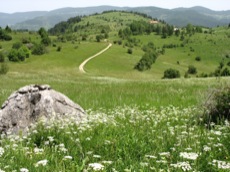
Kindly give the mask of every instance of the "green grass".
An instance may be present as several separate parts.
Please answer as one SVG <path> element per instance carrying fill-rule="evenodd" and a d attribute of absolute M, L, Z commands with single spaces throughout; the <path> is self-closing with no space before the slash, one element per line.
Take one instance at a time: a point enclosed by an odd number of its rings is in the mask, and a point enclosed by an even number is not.
<path fill-rule="evenodd" d="M 184 169 L 195 171 L 228 171 L 230 167 L 229 141 L 230 137 L 229 130 L 229 122 L 221 126 L 215 125 L 209 130 L 202 126 L 197 125 L 197 121 L 194 117 L 199 110 L 195 108 L 178 108 L 171 106 L 166 107 L 158 110 L 151 106 L 146 106 L 145 110 L 139 110 L 137 106 L 125 106 L 107 110 L 101 109 L 97 111 L 88 110 L 89 118 L 83 122 L 76 124 L 76 120 L 67 119 L 44 125 L 40 124 L 34 127 L 28 136 L 20 137 L 12 137 L 2 140 L 1 149 L 0 169 L 8 171 L 18 170 L 25 168 L 31 171 L 112 171 L 187 171 Z M 96 164 L 100 170 L 94 169 Z"/>
<path fill-rule="evenodd" d="M 105 167 L 102 171 L 184 171 L 185 166 L 192 171 L 229 171 L 230 165 L 229 124 L 215 125 L 209 130 L 198 120 L 202 120 L 198 115 L 202 113 L 202 104 L 207 98 L 208 93 L 213 89 L 223 85 L 230 85 L 229 77 L 221 78 L 198 78 L 194 76 L 188 79 L 162 80 L 163 71 L 170 67 L 178 69 L 183 76 L 189 64 L 196 66 L 199 73 L 203 72 L 208 73 L 214 71 L 223 57 L 226 62 L 229 61 L 224 55 L 229 54 L 229 43 L 228 30 L 221 28 L 216 28 L 214 34 L 196 34 L 191 37 L 185 37 L 189 40 L 185 47 L 178 47 L 174 49 L 166 49 L 166 53 L 158 57 L 156 62 L 149 71 L 139 72 L 133 69 L 143 53 L 141 46 L 152 40 L 157 48 L 161 48 L 163 44 L 171 43 L 180 45 L 181 41 L 175 36 L 166 39 L 162 39 L 156 34 L 136 36 L 141 42 L 139 46 L 133 47 L 133 55 L 127 53 L 128 47 L 115 44 L 106 52 L 87 63 L 85 67 L 86 74 L 79 73 L 78 67 L 84 60 L 105 48 L 109 42 L 96 43 L 94 36 L 91 41 L 69 42 L 61 43 L 56 41 L 57 47 L 48 46 L 48 54 L 37 56 L 32 55 L 24 62 L 16 63 L 8 62 L 10 69 L 6 75 L 0 75 L 0 105 L 4 102 L 11 93 L 21 87 L 30 84 L 48 84 L 54 89 L 66 95 L 85 109 L 88 114 L 88 119 L 77 124 L 68 118 L 62 121 L 57 121 L 49 126 L 40 124 L 31 130 L 30 134 L 26 136 L 14 136 L 6 139 L 2 134 L 0 149 L 0 169 L 6 171 L 20 171 L 21 167 L 32 171 L 93 171 L 90 166 L 97 162 Z M 39 42 L 40 38 L 35 34 L 21 33 L 12 33 L 13 41 L 7 42 L 1 42 L 3 52 L 7 53 L 14 42 L 19 41 L 24 37 L 30 37 L 34 41 Z M 109 16 L 104 15 L 85 18 L 85 24 L 110 19 L 115 23 L 118 16 Z M 113 32 L 109 41 L 119 40 L 118 36 Z M 126 17 L 124 24 L 132 21 L 132 16 Z M 193 153 L 194 159 L 189 158 L 185 153 Z M 194 61 L 196 56 L 201 56 L 201 62 Z M 42 160 L 47 160 L 47 164 L 37 165 Z M 56 51 L 58 45 L 62 47 L 61 52 Z M 191 53 L 190 48 L 191 46 L 195 51 Z"/>

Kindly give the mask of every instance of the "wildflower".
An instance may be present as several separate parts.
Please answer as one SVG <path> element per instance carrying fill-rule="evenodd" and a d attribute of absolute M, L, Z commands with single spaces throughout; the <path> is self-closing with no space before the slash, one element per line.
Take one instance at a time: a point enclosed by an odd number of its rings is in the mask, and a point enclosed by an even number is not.
<path fill-rule="evenodd" d="M 212 166 L 213 165 L 218 167 L 218 169 L 230 169 L 230 163 L 223 161 L 217 160 L 213 160 L 212 162 Z"/>
<path fill-rule="evenodd" d="M 51 143 L 52 142 L 54 141 L 54 137 L 50 136 L 49 135 L 48 139 Z"/>
<path fill-rule="evenodd" d="M 139 164 L 143 167 L 147 167 L 149 164 L 146 162 L 142 162 Z"/>
<path fill-rule="evenodd" d="M 44 150 L 45 149 L 40 148 L 42 149 L 36 148 L 34 148 L 34 153 L 37 154 L 42 154 Z"/>
<path fill-rule="evenodd" d="M 0 158 L 4 153 L 4 148 L 0 147 Z"/>
<path fill-rule="evenodd" d="M 171 164 L 172 167 L 177 168 L 182 168 L 183 171 L 188 171 L 192 169 L 192 168 L 189 163 L 190 162 L 179 162 L 176 164 Z"/>
<path fill-rule="evenodd" d="M 114 162 L 110 161 L 102 161 L 103 164 L 112 164 Z"/>
<path fill-rule="evenodd" d="M 207 146 L 208 145 L 204 145 L 203 150 L 206 152 L 211 150 L 211 147 Z"/>
<path fill-rule="evenodd" d="M 146 158 L 154 159 L 158 158 L 156 156 L 152 155 L 145 155 Z"/>
<path fill-rule="evenodd" d="M 94 158 L 101 158 L 101 156 L 99 155 L 93 155 Z"/>
<path fill-rule="evenodd" d="M 98 163 L 90 163 L 89 166 L 91 168 L 95 171 L 99 171 L 104 169 L 104 166 L 102 164 Z"/>
<path fill-rule="evenodd" d="M 170 152 L 163 152 L 158 154 L 161 156 L 164 156 L 169 157 L 170 156 Z"/>
<path fill-rule="evenodd" d="M 29 170 L 25 168 L 21 168 L 20 171 L 21 172 L 29 172 Z"/>
<path fill-rule="evenodd" d="M 64 156 L 63 160 L 72 160 L 73 159 L 72 156 Z"/>
<path fill-rule="evenodd" d="M 45 159 L 45 160 L 38 161 L 35 165 L 35 167 L 42 166 L 46 166 L 48 162 L 49 161 Z"/>
<path fill-rule="evenodd" d="M 197 159 L 198 155 L 197 153 L 193 153 L 181 152 L 180 155 L 180 157 L 182 157 L 186 159 L 195 160 Z"/>

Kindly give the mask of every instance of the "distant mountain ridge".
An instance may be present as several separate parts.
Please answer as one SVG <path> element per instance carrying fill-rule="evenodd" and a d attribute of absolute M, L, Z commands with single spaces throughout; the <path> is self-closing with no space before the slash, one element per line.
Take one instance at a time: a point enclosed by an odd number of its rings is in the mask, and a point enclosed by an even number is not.
<path fill-rule="evenodd" d="M 64 21 L 72 17 L 79 16 L 88 15 L 96 13 L 100 13 L 104 11 L 114 10 L 133 11 L 137 12 L 144 13 L 154 18 L 158 18 L 160 20 L 164 20 L 168 23 L 180 27 L 187 25 L 189 23 L 196 25 L 199 25 L 207 27 L 214 27 L 218 25 L 225 25 L 229 24 L 230 20 L 230 10 L 226 11 L 215 11 L 202 7 L 198 6 L 190 8 L 184 8 L 166 9 L 155 7 L 137 7 L 133 8 L 127 7 L 103 6 L 98 6 L 96 7 L 70 8 L 63 8 L 50 11 L 41 11 L 23 12 L 10 14 L 4 13 L 0 13 L 0 26 L 4 27 L 8 25 L 14 29 L 20 29 L 37 30 L 41 27 L 48 29 L 52 27 L 59 22 Z"/>

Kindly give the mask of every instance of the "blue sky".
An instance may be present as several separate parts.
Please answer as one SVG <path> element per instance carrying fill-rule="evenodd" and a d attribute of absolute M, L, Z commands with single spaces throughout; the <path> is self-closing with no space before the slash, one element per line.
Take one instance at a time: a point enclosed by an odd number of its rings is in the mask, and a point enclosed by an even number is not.
<path fill-rule="evenodd" d="M 153 6 L 165 8 L 170 9 L 180 7 L 186 7 L 201 6 L 206 7 L 213 10 L 230 10 L 230 0 L 79 0 L 26 0 L 2 0 L 0 7 L 0 12 L 4 12 L 11 13 L 15 12 L 36 11 L 48 11 L 53 10 L 58 8 L 69 7 L 79 7 L 98 6 L 102 5 L 123 6 L 135 7 L 140 6 Z"/>

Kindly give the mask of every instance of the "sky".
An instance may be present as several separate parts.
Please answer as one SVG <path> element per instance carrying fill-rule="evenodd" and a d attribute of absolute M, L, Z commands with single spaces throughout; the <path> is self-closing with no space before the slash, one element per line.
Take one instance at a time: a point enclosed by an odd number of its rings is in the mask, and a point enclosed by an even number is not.
<path fill-rule="evenodd" d="M 0 0 L 2 1 L 0 7 L 0 12 L 11 13 L 17 12 L 38 11 L 49 11 L 60 8 L 69 7 L 86 7 L 93 6 L 108 5 L 124 7 L 131 7 L 148 6 L 152 6 L 164 8 L 171 9 L 179 7 L 186 7 L 201 6 L 214 10 L 218 11 L 225 10 L 230 10 L 230 0 Z"/>

